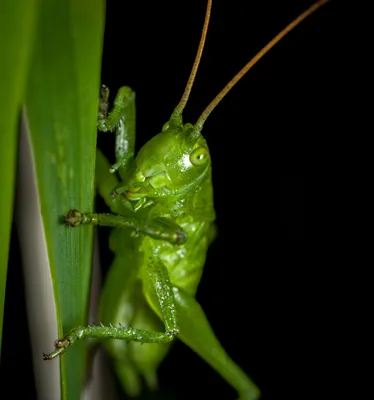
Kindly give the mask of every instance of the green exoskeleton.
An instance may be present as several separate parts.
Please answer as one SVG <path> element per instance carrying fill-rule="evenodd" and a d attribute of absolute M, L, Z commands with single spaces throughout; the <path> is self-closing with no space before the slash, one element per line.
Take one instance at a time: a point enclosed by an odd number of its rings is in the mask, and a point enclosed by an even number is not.
<path fill-rule="evenodd" d="M 64 337 L 56 341 L 55 350 L 43 358 L 50 360 L 63 353 L 80 338 L 113 339 L 104 342 L 107 350 L 112 356 L 119 378 L 126 392 L 131 396 L 138 396 L 141 390 L 141 376 L 152 390 L 157 386 L 157 368 L 167 353 L 170 344 L 177 336 L 197 353 L 237 390 L 240 399 L 254 400 L 260 396 L 259 389 L 229 357 L 217 340 L 202 309 L 194 298 L 200 281 L 208 247 L 215 235 L 211 160 L 207 143 L 201 133 L 204 122 L 220 101 L 247 71 L 288 32 L 328 0 L 320 0 L 302 14 L 282 31 L 240 70 L 205 110 L 195 124 L 183 123 L 182 113 L 189 97 L 204 46 L 212 4 L 209 0 L 201 40 L 189 80 L 181 100 L 159 134 L 155 136 L 135 154 L 135 93 L 128 87 L 122 87 L 118 92 L 111 111 L 108 103 L 109 91 L 104 85 L 101 90 L 97 127 L 100 132 L 114 131 L 116 138 L 116 162 L 112 167 L 99 150 L 97 154 L 96 175 L 96 188 L 113 214 L 97 214 L 71 210 L 66 218 L 66 223 L 72 226 L 91 224 L 113 227 L 110 238 L 110 247 L 115 256 L 102 293 L 100 312 L 101 325 L 77 327 Z"/>

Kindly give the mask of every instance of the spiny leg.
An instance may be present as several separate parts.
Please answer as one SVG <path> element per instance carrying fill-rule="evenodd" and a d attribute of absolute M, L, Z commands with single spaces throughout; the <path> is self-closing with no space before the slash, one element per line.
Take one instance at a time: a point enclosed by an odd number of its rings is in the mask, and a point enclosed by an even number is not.
<path fill-rule="evenodd" d="M 114 101 L 112 110 L 108 113 L 109 103 L 108 104 L 109 90 L 104 84 L 101 89 L 101 95 L 100 99 L 97 126 L 98 130 L 105 132 L 114 130 L 116 139 L 115 148 L 116 160 L 115 164 L 111 167 L 110 172 L 113 173 L 127 165 L 134 155 L 135 139 L 135 94 L 132 89 L 126 86 L 121 87 L 118 91 Z"/>
<path fill-rule="evenodd" d="M 133 229 L 136 233 L 141 232 L 157 240 L 165 240 L 171 243 L 179 245 L 185 243 L 187 239 L 186 234 L 180 226 L 172 221 L 161 217 L 148 220 L 143 219 L 133 216 L 125 216 L 110 214 L 82 213 L 76 210 L 71 210 L 65 220 L 66 223 L 73 227 L 83 224 L 106 226 L 117 228 L 128 228 Z"/>
<path fill-rule="evenodd" d="M 165 332 L 154 332 L 145 330 L 130 328 L 99 325 L 101 326 L 82 326 L 75 328 L 67 335 L 55 342 L 55 349 L 52 353 L 43 355 L 44 360 L 50 360 L 62 354 L 78 340 L 85 337 L 89 338 L 104 339 L 115 339 L 145 343 L 169 343 L 179 334 L 179 330 L 177 322 L 176 307 L 173 290 L 167 270 L 163 264 L 156 258 L 151 258 L 147 266 L 148 276 L 152 286 L 154 294 L 157 300 L 165 327 Z"/>

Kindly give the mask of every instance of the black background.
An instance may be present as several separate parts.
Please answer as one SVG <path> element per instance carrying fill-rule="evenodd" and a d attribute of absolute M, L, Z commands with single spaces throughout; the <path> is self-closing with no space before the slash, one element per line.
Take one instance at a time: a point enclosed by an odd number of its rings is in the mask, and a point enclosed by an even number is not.
<path fill-rule="evenodd" d="M 324 149 L 329 137 L 341 124 L 341 111 L 349 79 L 344 58 L 354 50 L 345 23 L 348 11 L 344 2 L 332 1 L 300 25 L 269 53 L 228 95 L 206 122 L 203 133 L 208 142 L 212 156 L 216 211 L 219 235 L 211 247 L 197 297 L 204 309 L 219 339 L 229 354 L 262 389 L 264 400 L 275 398 L 303 398 L 308 394 L 318 393 L 319 363 L 314 363 L 316 347 L 313 338 L 316 320 L 313 287 L 314 273 L 305 244 L 310 234 L 303 224 L 309 213 L 304 207 L 312 208 L 306 177 L 318 171 L 328 155 Z M 137 92 L 137 149 L 158 132 L 180 99 L 194 59 L 205 13 L 205 1 L 168 1 L 150 2 L 109 0 L 107 4 L 107 16 L 103 60 L 102 81 L 114 91 L 122 85 L 129 85 Z M 190 101 L 184 114 L 184 120 L 194 123 L 207 105 L 232 76 L 283 27 L 310 5 L 311 1 L 227 1 L 214 2 L 206 46 Z M 33 386 L 29 360 L 27 328 L 22 295 L 22 284 L 16 232 L 13 232 L 5 313 L 4 344 L 1 371 L 1 387 L 12 389 L 8 376 L 20 373 L 32 399 Z M 182 343 L 178 342 L 160 369 L 160 398 L 175 399 L 210 398 L 235 399 L 235 392 L 210 367 Z M 112 143 L 108 136 L 100 136 L 98 142 L 107 152 Z M 10 297 L 17 292 L 17 299 Z"/>

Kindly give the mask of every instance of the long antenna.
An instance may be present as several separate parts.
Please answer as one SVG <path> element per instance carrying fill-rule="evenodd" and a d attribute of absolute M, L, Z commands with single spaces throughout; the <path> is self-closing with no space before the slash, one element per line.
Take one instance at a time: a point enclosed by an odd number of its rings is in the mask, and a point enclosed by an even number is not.
<path fill-rule="evenodd" d="M 190 95 L 192 88 L 202 55 L 207 33 L 211 12 L 212 4 L 212 0 L 208 0 L 206 12 L 201 38 L 199 44 L 198 50 L 196 56 L 189 78 L 186 86 L 184 92 L 180 101 L 174 110 L 173 115 L 179 117 L 182 113 L 186 105 Z"/>
<path fill-rule="evenodd" d="M 199 118 L 195 125 L 191 134 L 193 136 L 198 136 L 200 133 L 206 120 L 214 109 L 232 88 L 264 55 L 288 33 L 300 23 L 323 5 L 330 0 L 319 0 L 295 19 L 280 32 L 265 46 L 247 63 L 217 95 L 212 102 L 208 105 Z"/>

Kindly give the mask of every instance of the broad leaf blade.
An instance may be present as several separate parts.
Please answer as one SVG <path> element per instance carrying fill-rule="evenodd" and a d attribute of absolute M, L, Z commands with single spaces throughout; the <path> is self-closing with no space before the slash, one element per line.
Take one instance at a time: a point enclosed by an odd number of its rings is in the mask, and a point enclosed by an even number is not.
<path fill-rule="evenodd" d="M 0 111 L 1 128 L 0 139 L 0 179 L 1 185 L 0 208 L 2 215 L 0 227 L 0 352 L 1 346 L 4 301 L 9 245 L 13 208 L 14 184 L 16 168 L 16 150 L 17 136 L 20 107 L 22 103 L 30 53 L 32 48 L 38 0 L 31 0 L 25 3 L 21 0 L 1 2 L 0 11 L 0 43 L 1 51 L 0 74 L 1 78 Z"/>
<path fill-rule="evenodd" d="M 39 195 L 55 297 L 59 334 L 62 335 L 74 327 L 86 323 L 92 258 L 92 228 L 87 226 L 76 229 L 66 227 L 61 221 L 70 209 L 74 208 L 89 212 L 93 207 L 93 194 L 96 139 L 96 124 L 104 18 L 104 6 L 102 0 L 51 1 L 41 0 L 42 4 L 35 48 L 27 93 L 27 114 L 35 163 Z M 83 383 L 86 360 L 85 345 L 80 343 L 61 357 L 62 398 L 78 398 Z M 53 343 L 46 343 L 46 352 L 52 350 Z"/>

